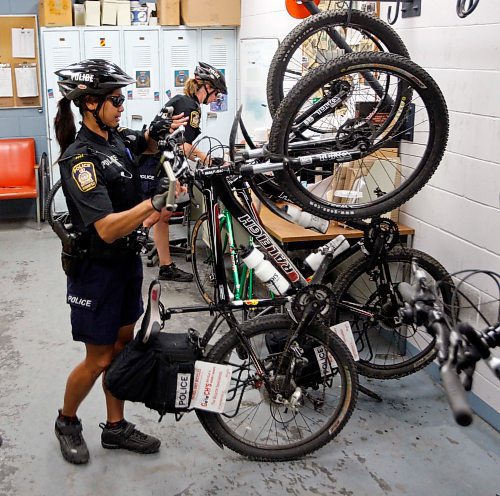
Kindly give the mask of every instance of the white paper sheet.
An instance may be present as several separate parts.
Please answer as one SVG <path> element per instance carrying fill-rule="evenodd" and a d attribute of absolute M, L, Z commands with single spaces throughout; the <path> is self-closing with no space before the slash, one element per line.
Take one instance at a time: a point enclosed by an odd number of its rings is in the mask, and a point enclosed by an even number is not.
<path fill-rule="evenodd" d="M 9 66 L 7 67 L 0 67 L 0 97 L 13 97 L 13 93 L 12 76 L 11 67 Z"/>
<path fill-rule="evenodd" d="M 12 28 L 12 57 L 17 58 L 35 58 L 35 34 L 34 29 L 30 29 Z"/>
<path fill-rule="evenodd" d="M 37 73 L 36 66 L 31 67 L 16 67 L 15 70 L 17 97 L 34 97 L 38 96 L 38 92 Z"/>

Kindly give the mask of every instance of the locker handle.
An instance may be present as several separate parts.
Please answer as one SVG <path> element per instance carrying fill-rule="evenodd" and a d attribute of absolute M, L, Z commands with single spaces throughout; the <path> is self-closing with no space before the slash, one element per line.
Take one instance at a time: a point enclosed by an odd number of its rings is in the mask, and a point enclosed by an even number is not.
<path fill-rule="evenodd" d="M 215 112 L 208 112 L 207 114 L 207 118 L 217 118 L 217 113 Z"/>

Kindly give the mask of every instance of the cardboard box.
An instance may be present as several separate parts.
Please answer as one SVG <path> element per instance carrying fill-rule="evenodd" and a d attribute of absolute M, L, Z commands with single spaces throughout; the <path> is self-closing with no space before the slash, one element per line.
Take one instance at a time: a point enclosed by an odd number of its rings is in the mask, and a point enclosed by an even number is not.
<path fill-rule="evenodd" d="M 73 7 L 74 20 L 73 24 L 76 26 L 84 26 L 85 24 L 85 8 L 83 4 L 74 4 Z"/>
<path fill-rule="evenodd" d="M 122 26 L 130 26 L 131 24 L 130 6 L 130 2 L 126 1 L 128 2 L 119 3 L 117 6 L 117 25 Z"/>
<path fill-rule="evenodd" d="M 85 26 L 100 26 L 101 18 L 101 8 L 99 0 L 86 0 L 84 6 L 85 4 Z"/>
<path fill-rule="evenodd" d="M 101 0 L 101 25 L 117 25 L 117 3 L 113 0 Z"/>
<path fill-rule="evenodd" d="M 39 22 L 40 26 L 69 26 L 73 25 L 72 16 L 72 4 L 71 0 L 39 0 Z"/>
<path fill-rule="evenodd" d="M 181 18 L 184 25 L 191 26 L 239 26 L 241 22 L 241 9 L 240 0 L 180 0 L 181 10 Z"/>
<path fill-rule="evenodd" d="M 166 26 L 176 26 L 180 24 L 180 0 L 157 0 L 156 4 L 157 6 L 157 10 L 158 24 Z"/>

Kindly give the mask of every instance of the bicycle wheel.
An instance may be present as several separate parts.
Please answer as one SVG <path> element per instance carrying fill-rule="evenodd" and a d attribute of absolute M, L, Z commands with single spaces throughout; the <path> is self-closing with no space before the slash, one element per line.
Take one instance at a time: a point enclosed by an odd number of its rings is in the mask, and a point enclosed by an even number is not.
<path fill-rule="evenodd" d="M 355 338 L 359 355 L 358 371 L 361 375 L 381 379 L 391 379 L 409 375 L 421 369 L 433 360 L 436 354 L 435 345 L 435 338 L 428 334 L 424 326 L 402 324 L 397 311 L 405 305 L 396 287 L 402 281 L 412 283 L 412 260 L 416 261 L 419 267 L 425 271 L 429 282 L 443 281 L 439 286 L 441 300 L 446 310 L 450 309 L 452 291 L 454 286 L 450 276 L 441 264 L 430 256 L 418 250 L 396 248 L 386 255 L 386 269 L 382 262 L 371 269 L 368 258 L 357 260 L 338 276 L 332 286 L 332 291 L 336 298 L 336 308 L 335 323 L 349 321 Z"/>
<path fill-rule="evenodd" d="M 193 228 L 191 239 L 191 261 L 195 282 L 204 300 L 211 305 L 215 300 L 216 279 L 214 267 L 214 260 L 209 240 L 208 227 L 208 217 L 205 212 L 198 219 Z M 240 299 L 269 298 L 270 294 L 266 287 L 254 276 L 252 272 L 242 270 L 243 265 L 239 260 L 237 255 L 236 266 L 239 276 L 239 288 L 236 287 L 230 255 L 229 253 L 224 253 L 224 262 L 228 282 L 230 291 Z M 260 314 L 259 309 L 243 311 L 244 320 Z M 222 232 L 223 239 L 222 242 L 224 252 L 225 252 L 228 245 L 228 235 L 223 227 Z M 270 307 L 267 311 L 271 311 Z"/>
<path fill-rule="evenodd" d="M 331 35 L 333 31 L 341 35 L 354 52 L 367 51 L 385 51 L 409 57 L 409 54 L 402 40 L 390 25 L 371 15 L 357 10 L 352 10 L 348 26 L 348 11 L 325 11 L 309 17 L 293 29 L 281 43 L 272 60 L 268 74 L 267 85 L 267 98 L 270 114 L 274 115 L 284 97 L 299 80 L 312 69 L 324 63 L 348 52 L 344 49 L 338 47 L 333 40 Z"/>
<path fill-rule="evenodd" d="M 49 191 L 44 207 L 44 216 L 52 228 L 55 221 L 59 220 L 64 224 L 70 224 L 71 222 L 61 184 L 60 178 Z"/>
<path fill-rule="evenodd" d="M 304 210 L 322 218 L 342 220 L 372 217 L 392 210 L 411 198 L 425 185 L 436 169 L 444 153 L 448 136 L 448 115 L 445 101 L 436 83 L 424 70 L 409 60 L 395 54 L 366 52 L 344 56 L 324 64 L 307 74 L 286 96 L 275 115 L 270 135 L 269 149 L 272 153 L 300 158 L 300 165 L 288 165 L 282 170 L 273 172 L 286 193 Z M 375 77 L 384 89 L 384 93 L 380 98 L 365 80 L 367 71 Z M 313 163 L 310 157 L 320 152 Z"/>
<path fill-rule="evenodd" d="M 214 346 L 206 359 L 212 362 L 233 366 L 232 379 L 223 414 L 197 411 L 198 418 L 211 437 L 229 448 L 251 459 L 265 461 L 281 461 L 297 459 L 320 448 L 334 438 L 343 428 L 353 412 L 357 397 L 357 373 L 352 357 L 343 342 L 326 327 L 311 325 L 297 341 L 301 353 L 305 355 L 308 349 L 313 356 L 304 369 L 298 365 L 302 357 L 297 356 L 290 386 L 283 390 L 284 375 L 274 375 L 282 356 L 280 352 L 271 353 L 266 342 L 266 334 L 279 332 L 286 336 L 296 324 L 286 315 L 274 315 L 257 318 L 243 324 L 243 329 L 257 355 L 265 366 L 270 376 L 273 391 L 269 393 L 261 378 L 257 376 L 253 365 L 235 332 L 226 334 Z M 282 402 L 289 399 L 293 393 L 299 399 L 294 409 Z M 315 352 L 331 357 L 321 364 Z M 281 400 L 276 392 L 281 390 Z M 314 365 L 317 369 L 310 368 L 309 364 Z M 325 367 L 321 373 L 319 366 Z"/>

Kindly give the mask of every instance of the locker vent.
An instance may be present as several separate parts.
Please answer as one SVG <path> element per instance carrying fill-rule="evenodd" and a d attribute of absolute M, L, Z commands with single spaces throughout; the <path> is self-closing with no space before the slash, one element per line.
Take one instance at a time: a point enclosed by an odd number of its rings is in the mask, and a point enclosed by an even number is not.
<path fill-rule="evenodd" d="M 171 65 L 174 67 L 185 67 L 190 59 L 189 55 L 190 53 L 190 47 L 187 45 L 182 45 L 178 46 L 171 46 Z"/>
<path fill-rule="evenodd" d="M 62 47 L 58 48 L 52 48 L 53 66 L 54 70 L 62 69 L 73 63 L 74 63 L 74 49 L 71 47 Z"/>
<path fill-rule="evenodd" d="M 98 58 L 106 60 L 110 62 L 115 62 L 113 59 L 113 51 L 112 47 L 107 47 L 95 46 L 91 48 L 91 54 L 89 58 Z"/>
<path fill-rule="evenodd" d="M 132 49 L 133 58 L 132 56 L 134 66 L 139 67 L 153 67 L 152 54 L 152 47 L 148 46 L 140 46 L 133 46 Z"/>
<path fill-rule="evenodd" d="M 218 68 L 227 67 L 227 49 L 226 45 L 210 45 L 209 52 L 209 59 L 210 57 L 209 63 L 214 66 Z"/>

